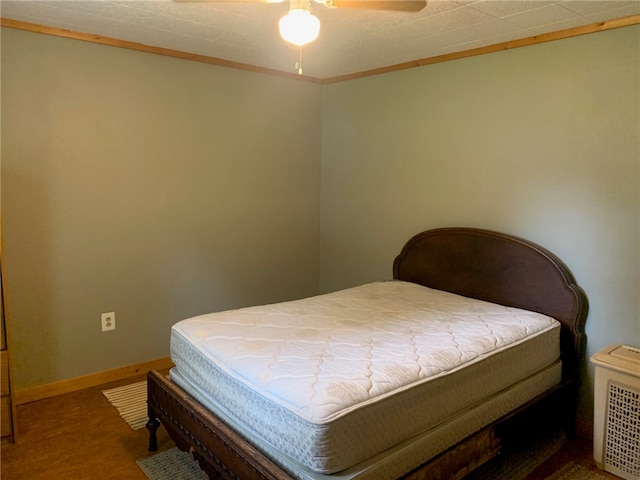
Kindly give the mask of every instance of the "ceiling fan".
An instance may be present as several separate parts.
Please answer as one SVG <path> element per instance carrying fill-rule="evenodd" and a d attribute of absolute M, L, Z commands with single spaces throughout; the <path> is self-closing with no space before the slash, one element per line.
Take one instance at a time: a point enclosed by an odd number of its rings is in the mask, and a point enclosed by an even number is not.
<path fill-rule="evenodd" d="M 320 21 L 312 12 L 311 6 L 312 0 L 289 0 L 289 12 L 280 19 L 279 24 L 280 35 L 286 41 L 300 48 L 315 40 L 319 36 L 320 26 Z M 421 11 L 427 4 L 426 0 L 313 0 L 313 3 L 317 3 L 329 8 L 339 8 L 369 10 L 404 12 L 412 13 Z M 282 3 L 287 0 L 231 0 L 241 2 L 270 4 L 277 3 Z M 230 0 L 175 0 L 181 2 L 222 2 Z M 302 74 L 301 65 L 297 64 L 298 73 Z"/>
<path fill-rule="evenodd" d="M 287 41 L 298 46 L 302 46 L 316 39 L 319 33 L 320 21 L 311 12 L 311 0 L 290 0 L 290 6 L 289 13 L 280 19 L 279 26 L 281 36 Z M 313 0 L 329 8 L 341 8 L 411 12 L 418 12 L 426 6 L 426 0 Z M 265 0 L 269 3 L 274 3 L 274 0 Z M 284 0 L 275 0 L 275 3 L 280 3 Z"/>

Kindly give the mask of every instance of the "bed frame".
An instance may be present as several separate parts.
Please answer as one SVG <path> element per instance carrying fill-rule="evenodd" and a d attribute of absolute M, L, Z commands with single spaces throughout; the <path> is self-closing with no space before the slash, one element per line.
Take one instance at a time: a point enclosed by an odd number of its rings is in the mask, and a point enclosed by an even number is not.
<path fill-rule="evenodd" d="M 584 330 L 588 308 L 587 298 L 564 263 L 549 251 L 528 241 L 508 235 L 486 230 L 463 228 L 446 228 L 426 231 L 415 236 L 407 242 L 393 263 L 393 275 L 395 279 L 408 281 L 478 299 L 546 314 L 561 322 L 561 355 L 563 363 L 562 383 L 509 414 L 472 435 L 402 478 L 408 480 L 438 480 L 461 479 L 469 472 L 496 455 L 505 444 L 544 423 L 561 424 L 572 434 L 578 392 L 579 370 L 582 363 L 586 341 Z M 161 423 L 180 449 L 190 452 L 211 479 L 260 480 L 292 480 L 291 476 L 163 375 L 151 370 L 148 375 L 149 451 L 157 450 L 156 431 Z"/>

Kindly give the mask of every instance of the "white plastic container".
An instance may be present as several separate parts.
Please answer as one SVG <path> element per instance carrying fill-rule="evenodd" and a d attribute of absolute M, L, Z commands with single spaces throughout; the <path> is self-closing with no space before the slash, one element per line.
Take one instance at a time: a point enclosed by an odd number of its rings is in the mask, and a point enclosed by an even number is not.
<path fill-rule="evenodd" d="M 594 458 L 599 468 L 612 473 L 626 480 L 640 480 L 640 348 L 621 345 L 614 345 L 602 349 L 590 358 L 595 367 L 594 442 Z"/>

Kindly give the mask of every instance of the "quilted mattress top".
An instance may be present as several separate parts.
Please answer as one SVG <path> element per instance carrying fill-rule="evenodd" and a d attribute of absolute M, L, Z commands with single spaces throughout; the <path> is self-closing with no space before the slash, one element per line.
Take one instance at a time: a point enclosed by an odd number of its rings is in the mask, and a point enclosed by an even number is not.
<path fill-rule="evenodd" d="M 476 300 L 402 281 L 375 283 L 296 301 L 208 314 L 181 321 L 173 326 L 173 332 L 186 339 L 225 373 L 307 421 L 316 424 L 329 423 L 355 409 L 447 374 L 557 326 L 557 322 L 550 316 Z"/>

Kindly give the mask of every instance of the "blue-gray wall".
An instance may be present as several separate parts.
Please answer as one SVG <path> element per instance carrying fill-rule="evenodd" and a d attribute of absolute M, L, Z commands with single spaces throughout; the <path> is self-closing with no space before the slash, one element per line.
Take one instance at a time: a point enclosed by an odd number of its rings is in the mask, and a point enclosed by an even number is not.
<path fill-rule="evenodd" d="M 327 291 L 390 276 L 392 260 L 409 236 L 429 228 L 447 226 L 471 226 L 507 232 L 529 239 L 550 249 L 566 262 L 589 297 L 591 308 L 587 323 L 588 355 L 612 343 L 640 344 L 640 27 L 636 26 L 325 86 L 323 112 L 320 290 Z M 592 366 L 585 378 L 581 416 L 589 418 L 592 407 Z"/>
<path fill-rule="evenodd" d="M 324 86 L 10 29 L 2 28 L 2 223 L 15 385 L 19 389 L 167 356 L 170 324 L 197 313 L 301 297 L 391 276 L 392 260 L 409 236 L 428 228 L 457 225 L 495 229 L 528 238 L 552 250 L 566 262 L 589 296 L 588 355 L 611 343 L 640 344 L 640 27 L 636 26 Z M 591 420 L 593 368 L 587 365 L 580 416 Z M 117 331 L 100 333 L 100 312 L 116 311 Z"/>

